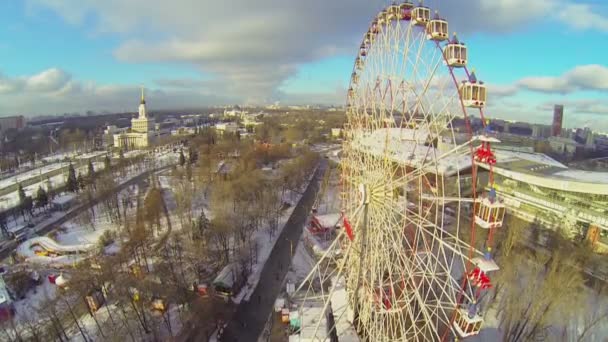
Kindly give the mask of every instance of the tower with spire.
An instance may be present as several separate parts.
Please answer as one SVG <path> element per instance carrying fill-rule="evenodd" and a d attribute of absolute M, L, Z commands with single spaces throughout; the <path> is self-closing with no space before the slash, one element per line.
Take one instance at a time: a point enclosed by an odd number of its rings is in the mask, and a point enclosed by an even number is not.
<path fill-rule="evenodd" d="M 146 105 L 145 99 L 144 88 L 142 85 L 141 90 L 141 99 L 139 107 L 139 117 L 140 119 L 147 118 L 146 108 L 145 103 Z"/>
<path fill-rule="evenodd" d="M 130 132 L 118 134 L 114 135 L 114 146 L 121 149 L 131 149 L 144 148 L 148 147 L 157 136 L 155 129 L 155 120 L 147 115 L 145 95 L 145 90 L 143 86 L 141 88 L 141 97 L 137 117 L 132 118 L 131 123 L 131 128 Z"/>
<path fill-rule="evenodd" d="M 153 118 L 148 118 L 146 108 L 145 89 L 142 85 L 141 90 L 141 98 L 138 111 L 138 117 L 132 119 L 132 132 L 141 133 L 148 133 L 154 130 L 155 123 Z"/>

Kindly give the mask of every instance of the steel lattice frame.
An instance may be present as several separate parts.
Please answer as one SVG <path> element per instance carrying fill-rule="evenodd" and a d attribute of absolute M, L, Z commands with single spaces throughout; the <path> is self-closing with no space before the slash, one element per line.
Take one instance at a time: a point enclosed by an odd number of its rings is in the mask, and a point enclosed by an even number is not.
<path fill-rule="evenodd" d="M 468 160 L 471 164 L 473 156 L 472 139 L 463 145 L 457 146 L 452 122 L 456 117 L 467 118 L 467 112 L 460 99 L 458 85 L 453 68 L 446 65 L 442 44 L 427 38 L 424 26 L 417 26 L 410 20 L 401 20 L 386 10 L 377 17 L 385 20 L 371 40 L 367 33 L 362 44 L 365 54 L 360 53 L 355 63 L 348 96 L 346 133 L 342 161 L 342 209 L 353 231 L 343 230 L 297 291 L 301 294 L 301 314 L 310 307 L 317 307 L 322 316 L 332 312 L 336 322 L 348 320 L 363 341 L 437 341 L 456 334 L 452 325 L 456 309 L 464 302 L 471 302 L 476 297 L 464 276 L 470 268 L 470 259 L 482 253 L 474 249 L 474 228 L 459 221 L 464 203 L 475 201 L 464 196 L 461 187 L 461 174 L 456 164 L 450 177 L 444 177 L 446 160 Z M 342 288 L 347 294 L 347 304 L 339 307 L 331 301 Z M 323 340 L 328 333 L 322 327 L 323 316 L 314 324 L 314 335 Z M 448 224 L 444 208 L 449 204 L 456 213 L 455 220 Z M 471 230 L 472 241 L 464 241 L 460 238 L 462 229 Z M 455 148 L 442 151 L 436 147 L 440 140 Z M 375 24 L 367 32 L 375 32 Z"/>

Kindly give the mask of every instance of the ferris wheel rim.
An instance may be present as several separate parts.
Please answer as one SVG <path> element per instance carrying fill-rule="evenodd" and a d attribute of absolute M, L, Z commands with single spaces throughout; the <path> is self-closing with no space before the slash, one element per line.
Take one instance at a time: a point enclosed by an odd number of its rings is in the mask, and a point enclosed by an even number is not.
<path fill-rule="evenodd" d="M 368 242 L 364 235 L 369 235 L 367 229 L 380 229 L 386 227 L 376 219 L 381 216 L 388 217 L 391 215 L 402 215 L 403 222 L 408 222 L 408 211 L 413 216 L 409 219 L 411 224 L 416 228 L 414 234 L 420 234 L 422 240 L 426 233 L 432 239 L 442 242 L 448 247 L 450 239 L 458 242 L 459 236 L 451 236 L 446 232 L 442 232 L 440 238 L 430 232 L 431 227 L 437 227 L 437 214 L 435 211 L 435 223 L 428 223 L 428 232 L 419 233 L 423 230 L 418 224 L 425 221 L 430 212 L 432 205 L 441 208 L 441 220 L 440 227 L 443 228 L 445 215 L 444 208 L 447 203 L 444 196 L 440 204 L 435 203 L 438 198 L 437 194 L 433 195 L 434 192 L 438 191 L 437 187 L 433 188 L 428 179 L 426 181 L 428 190 L 431 195 L 435 200 L 423 216 L 421 207 L 417 212 L 410 211 L 406 205 L 402 211 L 394 212 L 377 205 L 380 201 L 387 200 L 390 196 L 390 187 L 379 185 L 382 181 L 382 172 L 377 171 L 368 173 L 366 179 L 354 179 L 348 182 L 349 174 L 348 166 L 343 165 L 341 186 L 346 196 L 343 196 L 346 203 L 342 209 L 346 226 L 349 213 L 354 220 L 361 220 L 361 208 L 365 207 L 366 216 L 369 208 L 372 221 L 368 228 L 356 232 L 354 238 L 348 234 L 343 229 L 332 245 L 333 247 L 335 242 L 348 235 L 348 239 L 344 239 L 347 247 L 347 255 L 339 265 L 339 271 L 335 274 L 331 273 L 335 277 L 339 277 L 344 274 L 344 270 L 347 260 L 354 263 L 352 269 L 358 268 L 359 270 L 354 272 L 356 279 L 355 288 L 350 290 L 352 296 L 359 296 L 359 280 L 361 279 L 364 262 L 370 262 L 365 260 L 365 256 L 366 250 L 364 249 L 366 244 L 381 244 L 386 242 L 379 241 L 379 233 L 372 236 L 372 240 Z M 415 337 L 427 333 L 431 333 L 434 339 L 443 340 L 446 333 L 451 332 L 455 333 L 455 329 L 452 325 L 454 318 L 459 307 L 459 303 L 463 296 L 467 296 L 464 289 L 466 281 L 467 270 L 470 265 L 473 252 L 474 251 L 481 255 L 474 247 L 474 225 L 471 226 L 471 240 L 469 245 L 465 245 L 469 252 L 467 257 L 461 250 L 456 249 L 451 252 L 453 254 L 450 263 L 444 267 L 443 272 L 447 282 L 449 281 L 451 285 L 438 288 L 443 294 L 432 293 L 437 299 L 436 303 L 427 305 L 426 301 L 432 292 L 427 290 L 425 298 L 419 290 L 418 286 L 428 279 L 424 273 L 418 276 L 421 280 L 412 279 L 410 283 L 413 287 L 409 290 L 405 287 L 399 291 L 408 291 L 413 296 L 417 296 L 416 301 L 420 306 L 420 312 L 417 316 L 410 314 L 412 321 L 411 328 Z M 370 34 L 373 30 L 371 25 L 361 44 L 361 49 L 365 49 L 365 55 L 359 54 L 354 63 L 347 98 L 347 132 L 343 150 L 344 159 L 358 157 L 356 149 L 351 143 L 354 139 L 356 134 L 360 139 L 365 133 L 361 128 L 369 128 L 370 131 L 381 130 L 383 126 L 382 123 L 372 122 L 371 126 L 366 126 L 367 122 L 358 121 L 353 110 L 357 104 L 353 99 L 353 91 L 359 91 L 360 82 L 354 80 L 362 77 L 361 69 L 366 66 L 369 56 L 369 52 L 378 41 L 370 38 Z M 431 76 L 425 84 L 420 95 L 415 95 L 416 100 L 412 111 L 417 114 L 419 107 L 422 107 L 422 100 L 418 101 L 419 97 L 424 97 L 429 89 L 436 69 L 440 67 L 441 62 L 444 61 L 446 65 L 443 70 L 449 70 L 452 79 L 444 82 L 444 88 L 449 84 L 455 88 L 458 101 L 461 106 L 461 113 L 465 120 L 469 133 L 469 141 L 466 145 L 470 148 L 469 153 L 464 155 L 469 155 L 474 168 L 474 159 L 472 147 L 473 136 L 470 128 L 467 109 L 464 105 L 463 99 L 460 91 L 459 84 L 454 75 L 454 70 L 449 64 L 440 43 L 436 41 L 424 39 L 426 35 L 426 30 L 418 33 L 414 40 L 420 44 L 415 64 L 417 69 L 420 60 L 421 46 L 430 44 L 436 46 L 432 49 L 433 53 L 437 53 L 441 56 L 431 69 L 433 70 Z M 386 88 L 380 88 L 381 82 L 381 75 L 378 75 L 376 80 L 372 83 L 372 78 L 367 85 L 366 94 L 378 95 L 378 101 L 369 103 L 363 102 L 364 106 L 371 105 L 371 106 L 378 105 L 385 106 L 384 102 L 387 96 L 390 96 L 390 105 L 389 107 L 391 112 L 395 110 L 394 101 L 393 97 L 395 88 L 400 90 L 404 83 L 393 83 L 391 77 L 387 77 Z M 467 262 L 467 266 L 463 266 L 463 272 L 462 285 L 457 284 L 461 281 L 454 278 L 451 272 L 454 266 L 455 255 Z M 439 262 L 437 257 L 435 260 L 423 254 L 414 253 L 412 258 L 419 264 L 410 264 L 414 267 L 423 267 L 424 263 L 435 262 L 434 266 L 445 266 Z M 421 163 L 423 167 L 428 157 L 436 162 L 430 165 L 435 167 L 435 171 L 439 171 L 439 166 L 437 160 L 444 157 L 435 150 L 432 151 L 432 155 L 428 156 L 430 148 L 425 151 L 427 155 Z M 380 285 L 379 292 L 383 295 L 385 291 L 383 287 L 384 280 L 374 274 L 369 282 L 374 290 L 379 283 Z M 425 325 L 417 331 L 416 323 L 421 314 L 426 322 L 437 321 L 437 328 Z M 373 292 L 367 291 L 368 296 L 355 303 L 359 304 L 366 303 L 370 305 L 374 305 Z M 380 305 L 380 311 L 376 314 L 387 315 L 392 313 L 399 314 L 400 308 L 388 310 Z M 407 27 L 407 38 L 409 43 L 410 36 L 413 30 L 418 30 L 417 26 L 409 19 Z M 389 273 L 389 292 L 392 291 L 391 298 L 397 298 L 395 291 L 394 280 Z M 428 128 L 434 128 L 436 134 L 441 125 L 441 121 L 431 121 L 426 123 Z M 424 251 L 430 255 L 434 252 L 434 248 L 444 248 L 442 247 L 432 247 Z M 330 298 L 336 287 L 332 280 L 332 286 L 329 292 Z M 426 178 L 427 171 L 420 167 L 420 173 Z M 460 186 L 458 186 L 458 198 L 457 200 L 460 204 L 461 193 Z M 449 104 L 446 102 L 440 112 L 444 112 Z M 468 79 L 470 76 L 465 64 L 464 69 Z M 316 323 L 315 333 L 319 329 L 320 320 Z M 416 277 L 415 272 L 408 272 L 411 278 Z M 423 114 L 423 119 L 428 120 L 430 114 Z M 396 175 L 396 170 L 388 173 L 391 177 Z M 443 316 L 439 317 L 437 313 L 445 309 Z M 400 260 L 404 265 L 408 265 L 409 260 Z M 389 12 L 381 10 L 380 15 L 385 15 Z M 407 104 L 404 100 L 403 113 L 406 113 L 405 109 Z M 404 181 L 407 186 L 408 181 L 403 178 L 396 181 Z M 368 218 L 364 218 L 365 226 L 368 226 Z M 443 297 L 450 299 L 445 302 L 440 301 Z M 451 127 L 452 138 L 454 139 L 454 129 Z M 413 73 L 414 77 L 418 77 L 416 69 Z M 455 116 L 453 116 L 447 122 L 451 123 Z M 416 247 L 412 244 L 412 251 L 416 251 Z M 397 259 L 403 259 L 403 255 L 398 255 Z M 431 109 L 434 109 L 436 103 L 432 103 Z M 422 179 L 421 175 L 415 174 L 417 178 Z M 456 174 L 460 177 L 460 171 L 456 170 Z M 402 20 L 398 18 L 396 23 L 400 23 Z M 480 107 L 481 115 L 483 119 L 483 111 Z M 358 221 L 355 221 L 355 227 L 358 227 Z M 378 17 L 371 24 L 377 23 Z M 424 68 L 430 68 L 425 63 Z M 443 195 L 444 187 L 442 186 L 441 190 Z M 329 301 L 325 302 L 326 309 Z M 424 113 L 428 109 L 422 108 Z M 420 188 L 420 195 L 424 194 Z M 410 329 L 402 333 L 407 334 Z M 475 191 L 473 191 L 473 196 L 475 199 Z M 378 263 L 378 259 L 371 262 L 373 262 Z M 381 109 L 386 111 L 386 106 Z M 393 24 L 389 19 L 389 25 Z M 437 117 L 431 117 L 431 119 L 437 119 Z M 401 125 L 398 129 L 404 129 Z M 346 198 L 350 193 L 350 199 Z M 404 228 L 403 235 L 407 231 Z M 375 258 L 372 254 L 369 258 Z M 346 277 L 351 276 L 347 272 Z M 325 296 L 329 295 L 321 291 Z M 457 221 L 459 226 L 459 215 Z M 341 312 L 340 317 L 345 313 Z M 441 93 L 443 97 L 443 87 Z M 452 98 L 457 98 L 453 94 Z M 368 114 L 367 110 L 363 114 Z M 371 115 L 377 113 L 373 111 Z M 422 127 L 425 122 L 421 122 Z M 395 248 L 399 248 L 397 243 Z M 395 234 L 394 230 L 390 233 Z M 432 59 L 435 60 L 435 54 Z M 460 206 L 458 212 L 460 215 Z M 354 200 L 357 195 L 358 199 Z M 326 253 L 323 258 L 328 254 Z"/>

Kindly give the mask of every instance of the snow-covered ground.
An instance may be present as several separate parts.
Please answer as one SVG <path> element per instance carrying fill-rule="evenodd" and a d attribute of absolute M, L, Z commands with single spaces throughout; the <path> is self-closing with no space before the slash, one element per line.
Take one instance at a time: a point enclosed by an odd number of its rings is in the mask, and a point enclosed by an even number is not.
<path fill-rule="evenodd" d="M 294 210 L 294 205 L 281 213 L 281 217 L 279 219 L 279 228 L 270 239 L 268 231 L 271 227 L 266 227 L 255 232 L 253 238 L 258 248 L 258 256 L 257 261 L 253 266 L 246 285 L 233 300 L 236 303 L 240 303 L 243 299 L 248 301 L 259 281 L 264 266 L 281 233 L 284 228 L 285 224 Z M 298 194 L 297 197 L 297 201 L 302 196 Z"/>
<path fill-rule="evenodd" d="M 41 258 L 32 254 L 31 244 L 36 243 L 47 246 L 51 250 L 57 251 L 79 249 L 84 246 L 87 250 L 98 246 L 99 237 L 107 231 L 120 229 L 117 224 L 112 222 L 100 203 L 93 207 L 95 214 L 90 222 L 81 218 L 83 214 L 63 224 L 61 228 L 53 232 L 54 240 L 44 237 L 39 237 L 27 241 L 22 246 L 29 258 Z M 27 321 L 35 324 L 39 312 L 44 309 L 45 302 L 56 297 L 57 286 L 50 283 L 46 276 L 58 273 L 50 269 L 44 269 L 40 270 L 43 280 L 43 284 L 36 287 L 28 293 L 26 298 L 15 302 L 17 313 L 16 324 L 22 324 Z M 141 174 L 151 167 L 160 167 L 175 163 L 179 154 L 171 152 L 157 153 L 156 163 L 143 166 L 129 166 L 123 174 L 116 177 L 116 183 L 122 184 Z M 100 334 L 97 325 L 89 314 L 79 317 L 79 321 L 90 340 L 105 340 Z M 118 193 L 118 200 L 122 205 L 122 199 L 126 197 L 132 202 L 130 208 L 136 208 L 136 199 L 139 193 L 139 186 L 131 185 Z M 39 220 L 39 216 L 33 219 L 41 226 L 45 226 L 45 222 L 51 222 L 66 214 L 65 212 L 53 212 Z M 181 323 L 177 318 L 176 307 L 173 306 L 169 308 L 171 325 L 174 332 L 180 329 Z M 67 332 L 72 341 L 81 341 L 82 337 L 77 329 L 72 329 Z M 94 317 L 100 322 L 104 322 L 108 319 L 107 310 L 100 310 Z M 106 252 L 116 253 L 120 247 L 120 242 L 118 241 L 105 248 Z M 17 222 L 8 222 L 12 226 L 21 226 L 26 223 L 19 218 Z M 96 170 L 103 168 L 103 163 L 96 163 Z M 88 171 L 86 165 L 78 170 Z M 52 266 L 55 264 L 42 262 L 48 266 Z M 64 271 L 70 273 L 69 268 Z M 34 232 L 37 227 L 32 228 Z M 38 185 L 33 185 L 36 189 Z M 163 320 L 159 317 L 159 322 Z"/>
<path fill-rule="evenodd" d="M 39 318 L 39 314 L 42 309 L 45 302 L 56 297 L 58 289 L 56 285 L 49 282 L 47 277 L 43 276 L 42 279 L 43 280 L 42 285 L 36 287 L 29 292 L 24 300 L 18 300 L 14 302 L 16 313 L 16 321 L 19 322 L 27 322 L 25 321 L 36 322 Z"/>
<path fill-rule="evenodd" d="M 27 196 L 31 196 L 35 198 L 38 188 L 41 187 L 48 191 L 49 182 L 53 189 L 59 188 L 65 185 L 67 178 L 67 169 L 66 172 L 49 178 L 42 176 L 40 177 L 41 181 L 23 188 Z M 9 209 L 15 207 L 19 204 L 18 190 L 0 197 L 0 211 Z M 88 174 L 88 165 L 85 165 L 75 168 L 76 174 Z M 94 167 L 95 171 L 102 171 L 106 165 L 102 162 L 94 162 Z M 70 165 L 66 162 L 64 166 Z"/>
<path fill-rule="evenodd" d="M 45 174 L 55 171 L 68 166 L 70 164 L 64 162 L 60 163 L 56 163 L 43 166 L 17 175 L 0 180 L 0 189 L 2 189 L 27 180 L 37 177 L 45 177 Z"/>
<path fill-rule="evenodd" d="M 266 227 L 255 232 L 254 239 L 258 247 L 258 254 L 257 261 L 253 266 L 246 285 L 233 300 L 237 304 L 244 299 L 248 301 L 250 298 L 260 279 L 261 273 L 266 262 L 285 226 L 285 224 L 294 210 L 295 205 L 293 205 L 281 213 L 281 217 L 279 219 L 279 227 L 271 238 L 268 231 L 271 227 Z M 308 181 L 301 188 L 299 193 L 291 193 L 291 191 L 286 191 L 283 195 L 282 202 L 293 201 L 292 203 L 297 203 L 302 196 L 301 194 L 308 186 L 313 177 L 315 172 L 313 170 Z"/>

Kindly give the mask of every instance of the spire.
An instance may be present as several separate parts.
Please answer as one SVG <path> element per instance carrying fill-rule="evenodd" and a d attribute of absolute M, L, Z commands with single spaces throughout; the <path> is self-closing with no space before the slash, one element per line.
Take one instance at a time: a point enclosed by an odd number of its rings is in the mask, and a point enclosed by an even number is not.
<path fill-rule="evenodd" d="M 472 83 L 477 83 L 477 78 L 475 74 L 475 71 L 474 68 L 469 76 L 469 81 Z"/>
<path fill-rule="evenodd" d="M 141 87 L 141 102 L 139 103 L 144 104 L 145 104 L 144 88 L 143 84 Z"/>
<path fill-rule="evenodd" d="M 141 87 L 141 101 L 139 107 L 139 117 L 140 119 L 147 118 L 146 107 L 145 96 L 144 89 L 145 89 L 143 85 Z"/>

